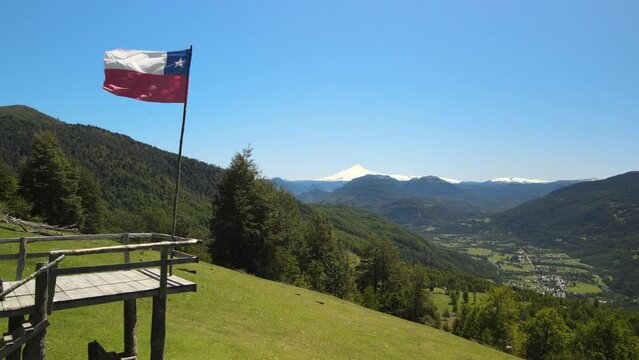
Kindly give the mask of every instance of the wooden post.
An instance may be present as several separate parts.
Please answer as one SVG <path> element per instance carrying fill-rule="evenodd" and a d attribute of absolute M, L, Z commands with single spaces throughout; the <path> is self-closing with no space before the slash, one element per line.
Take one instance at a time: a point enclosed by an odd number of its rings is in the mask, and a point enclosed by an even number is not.
<path fill-rule="evenodd" d="M 29 316 L 29 320 L 34 327 L 43 321 L 47 320 L 49 311 L 48 310 L 49 303 L 48 301 L 49 293 L 48 289 L 49 285 L 49 270 L 46 270 L 37 276 L 35 281 L 36 285 L 35 292 L 35 303 L 33 311 Z M 24 348 L 23 355 L 23 360 L 44 360 L 46 353 L 46 328 L 45 328 L 26 343 Z M 38 263 L 36 269 L 37 271 L 46 264 Z"/>
<path fill-rule="evenodd" d="M 49 268 L 48 273 L 48 299 L 47 297 L 48 304 L 47 308 L 48 314 L 51 314 L 53 307 L 53 303 L 55 294 L 56 276 L 55 270 L 58 266 L 58 264 L 54 264 L 53 266 Z M 60 255 L 51 254 L 49 257 L 49 263 L 50 263 L 57 259 Z"/>
<path fill-rule="evenodd" d="M 159 294 L 153 297 L 152 319 L 151 340 L 151 360 L 164 360 L 164 352 L 166 328 L 166 303 L 167 291 L 168 269 L 167 263 L 168 257 L 169 246 L 162 246 L 161 251 L 161 260 L 163 260 L 160 272 L 160 283 Z"/>
<path fill-rule="evenodd" d="M 24 238 L 20 238 L 20 242 L 19 255 L 16 272 L 16 280 L 22 280 L 24 270 L 26 261 L 27 238 L 22 237 Z"/>
<path fill-rule="evenodd" d="M 124 313 L 124 356 L 128 357 L 137 356 L 137 307 L 135 298 L 123 301 L 124 307 L 123 311 Z M 128 264 L 130 261 L 130 255 L 129 250 L 124 250 L 124 262 Z M 122 239 L 124 245 L 130 245 L 129 234 L 123 234 Z"/>
<path fill-rule="evenodd" d="M 20 238 L 19 256 L 16 271 L 16 280 L 22 280 L 26 262 L 26 256 L 27 238 L 22 237 L 24 238 Z M 21 314 L 20 316 L 9 317 L 8 331 L 12 332 L 16 329 L 21 328 L 25 318 Z M 21 356 L 21 349 L 17 349 L 5 358 L 8 360 L 20 360 Z"/>

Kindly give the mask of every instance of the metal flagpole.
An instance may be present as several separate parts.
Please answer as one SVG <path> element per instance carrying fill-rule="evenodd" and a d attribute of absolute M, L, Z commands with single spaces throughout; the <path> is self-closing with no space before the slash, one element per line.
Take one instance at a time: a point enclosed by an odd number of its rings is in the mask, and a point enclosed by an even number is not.
<path fill-rule="evenodd" d="M 187 77 L 186 84 L 186 92 L 183 110 L 182 123 L 180 139 L 179 145 L 178 160 L 177 172 L 175 194 L 174 199 L 173 214 L 172 233 L 172 237 L 175 238 L 176 228 L 177 212 L 178 198 L 180 186 L 182 155 L 183 139 L 184 135 L 188 98 L 188 84 L 190 76 L 190 69 L 192 58 L 192 46 L 190 46 L 189 51 L 189 73 Z"/>

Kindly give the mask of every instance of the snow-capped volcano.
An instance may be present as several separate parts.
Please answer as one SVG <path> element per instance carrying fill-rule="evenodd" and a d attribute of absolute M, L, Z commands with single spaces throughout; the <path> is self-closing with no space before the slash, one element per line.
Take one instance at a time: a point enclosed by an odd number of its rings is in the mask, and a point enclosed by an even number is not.
<path fill-rule="evenodd" d="M 392 174 L 383 174 L 374 172 L 369 170 L 358 164 L 357 164 L 345 170 L 339 172 L 331 176 L 325 177 L 316 180 L 321 181 L 350 181 L 356 178 L 368 175 L 383 175 L 388 176 L 400 181 L 406 181 L 416 177 L 412 176 Z"/>
<path fill-rule="evenodd" d="M 529 179 L 517 177 L 499 177 L 501 178 L 496 178 L 489 181 L 492 182 L 513 183 L 524 184 L 540 184 L 552 182 L 550 181 L 539 179 Z"/>
<path fill-rule="evenodd" d="M 356 164 L 347 169 L 343 170 L 331 176 L 329 176 L 322 178 L 316 180 L 321 181 L 350 181 L 356 178 L 361 177 L 367 175 L 377 175 L 377 173 L 371 171 L 358 164 Z"/>

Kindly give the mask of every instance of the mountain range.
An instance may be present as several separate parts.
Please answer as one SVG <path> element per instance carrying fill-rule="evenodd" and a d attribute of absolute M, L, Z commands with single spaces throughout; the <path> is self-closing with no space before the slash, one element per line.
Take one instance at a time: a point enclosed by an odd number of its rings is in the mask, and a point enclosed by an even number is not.
<path fill-rule="evenodd" d="M 511 235 L 523 243 L 559 249 L 575 255 L 588 263 L 607 270 L 612 288 L 639 297 L 639 172 L 635 171 L 602 180 L 541 182 L 526 181 L 451 182 L 435 176 L 427 176 L 402 180 L 387 175 L 369 174 L 349 180 L 291 181 L 275 179 L 277 185 L 289 189 L 300 198 L 323 203 L 309 208 L 313 211 L 329 212 L 334 226 L 351 238 L 351 245 L 364 242 L 371 237 L 387 237 L 391 234 L 405 234 L 392 239 L 407 254 L 414 252 L 421 261 L 448 269 L 454 268 L 486 277 L 494 276 L 485 266 L 454 252 L 435 245 L 415 234 L 386 220 L 413 228 L 421 228 L 461 222 L 471 218 L 491 219 L 492 231 Z M 92 126 L 67 124 L 26 106 L 0 106 L 0 158 L 17 174 L 21 161 L 31 153 L 31 139 L 38 131 L 50 131 L 57 136 L 64 151 L 70 159 L 93 172 L 101 185 L 103 198 L 107 207 L 105 228 L 111 231 L 137 231 L 140 223 L 155 231 L 164 231 L 171 207 L 177 156 L 125 136 Z M 194 236 L 207 238 L 210 203 L 222 168 L 193 159 L 185 158 L 183 166 L 183 188 L 180 213 Z M 373 215 L 347 208 L 344 204 L 380 215 Z"/>
<path fill-rule="evenodd" d="M 49 131 L 56 135 L 67 157 L 91 171 L 100 183 L 106 208 L 105 230 L 115 232 L 136 232 L 147 231 L 170 232 L 170 210 L 172 206 L 175 182 L 176 155 L 137 141 L 129 137 L 92 126 L 65 123 L 26 106 L 0 106 L 0 161 L 4 162 L 17 174 L 21 162 L 31 154 L 32 135 L 42 131 Z M 458 271 L 494 279 L 498 278 L 495 268 L 487 262 L 478 262 L 466 255 L 445 249 L 426 240 L 420 236 L 382 218 L 356 210 L 349 212 L 350 219 L 343 221 L 345 210 L 333 205 L 326 205 L 320 209 L 339 228 L 346 244 L 355 252 L 371 238 L 389 238 L 400 248 L 407 259 L 448 270 Z M 205 239 L 209 237 L 208 225 L 211 215 L 211 203 L 222 168 L 193 159 L 184 158 L 179 212 L 180 218 L 187 225 L 188 235 Z M 334 190 L 332 182 L 322 182 L 327 190 Z M 319 211 L 318 208 L 306 207 L 306 211 Z"/>
<path fill-rule="evenodd" d="M 316 180 L 286 180 L 279 178 L 272 179 L 277 185 L 287 189 L 302 201 L 310 203 L 324 202 L 355 206 L 376 212 L 381 207 L 406 197 L 423 198 L 437 197 L 466 202 L 480 212 L 496 212 L 506 210 L 528 201 L 542 196 L 562 187 L 582 181 L 581 180 L 548 181 L 537 179 L 527 179 L 514 177 L 506 178 L 498 178 L 483 182 L 469 182 L 434 176 L 424 176 L 420 177 L 400 175 L 388 175 L 372 172 L 358 164 L 334 175 Z"/>

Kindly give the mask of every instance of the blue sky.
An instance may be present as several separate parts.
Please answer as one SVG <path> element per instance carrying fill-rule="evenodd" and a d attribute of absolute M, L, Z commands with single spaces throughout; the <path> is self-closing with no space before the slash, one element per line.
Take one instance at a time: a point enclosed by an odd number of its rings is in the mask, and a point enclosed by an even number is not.
<path fill-rule="evenodd" d="M 234 153 L 250 143 L 264 175 L 300 179 L 324 177 L 357 163 L 377 172 L 416 175 L 436 175 L 467 180 L 482 180 L 504 176 L 556 179 L 605 177 L 639 168 L 639 5 L 638 1 L 276 1 L 108 1 L 19 1 L 5 2 L 0 17 L 4 53 L 0 60 L 0 104 L 26 104 L 67 122 L 96 125 L 176 153 L 182 111 L 180 104 L 152 104 L 114 96 L 102 90 L 104 50 L 118 48 L 174 51 L 194 45 L 184 154 L 225 167 Z"/>

